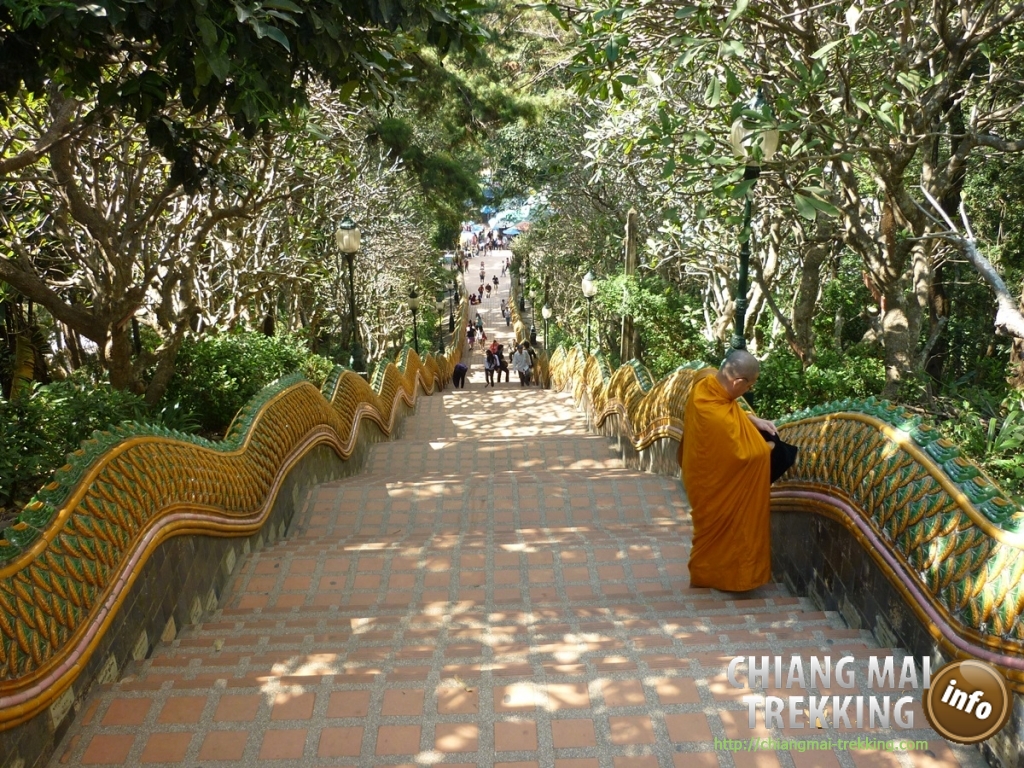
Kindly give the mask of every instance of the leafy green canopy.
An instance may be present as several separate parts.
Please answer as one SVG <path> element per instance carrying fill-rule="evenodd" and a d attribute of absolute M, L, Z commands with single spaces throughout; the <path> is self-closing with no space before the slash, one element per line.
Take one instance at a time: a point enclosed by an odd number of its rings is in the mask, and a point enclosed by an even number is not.
<path fill-rule="evenodd" d="M 11 101 L 24 91 L 40 94 L 53 85 L 80 99 L 97 98 L 100 109 L 115 108 L 146 124 L 150 140 L 177 164 L 188 164 L 180 149 L 198 141 L 172 115 L 178 101 L 193 113 L 225 111 L 238 129 L 251 138 L 269 116 L 305 102 L 306 86 L 313 77 L 323 78 L 344 101 L 354 97 L 379 101 L 411 70 L 401 56 L 410 45 L 428 44 L 444 51 L 477 45 L 476 0 L 319 0 L 298 4 L 290 0 L 185 0 L 97 0 L 91 4 L 51 0 L 0 0 L 0 114 L 5 114 Z"/>

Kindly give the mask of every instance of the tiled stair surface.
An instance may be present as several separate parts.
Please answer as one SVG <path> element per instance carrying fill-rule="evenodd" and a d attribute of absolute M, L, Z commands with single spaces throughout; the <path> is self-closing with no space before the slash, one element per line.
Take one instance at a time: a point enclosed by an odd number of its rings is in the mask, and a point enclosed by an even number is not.
<path fill-rule="evenodd" d="M 709 766 L 946 768 L 982 765 L 976 751 L 949 745 L 930 730 L 917 703 L 914 731 L 749 729 L 744 698 L 755 692 L 728 684 L 725 667 L 735 655 L 854 655 L 861 667 L 877 649 L 871 638 L 773 584 L 744 597 L 689 587 L 686 564 L 691 532 L 680 481 L 623 469 L 604 438 L 588 435 L 568 396 L 506 384 L 486 389 L 477 363 L 468 389 L 420 399 L 398 442 L 377 444 L 363 474 L 314 489 L 287 539 L 243 559 L 221 607 L 93 695 L 53 759 L 53 765 L 302 766 L 473 766 L 585 768 L 681 768 Z M 796 747 L 729 752 L 717 740 L 754 737 L 784 739 L 923 739 L 928 749 L 888 752 L 875 749 L 800 752 Z"/>

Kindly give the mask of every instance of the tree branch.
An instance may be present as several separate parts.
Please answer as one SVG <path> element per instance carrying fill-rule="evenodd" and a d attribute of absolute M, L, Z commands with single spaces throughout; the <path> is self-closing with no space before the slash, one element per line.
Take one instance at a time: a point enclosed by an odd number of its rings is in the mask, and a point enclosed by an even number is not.
<path fill-rule="evenodd" d="M 967 233 L 967 237 L 960 235 L 956 226 L 935 199 L 925 188 L 921 187 L 923 193 L 948 226 L 950 231 L 935 235 L 952 243 L 989 285 L 995 293 L 998 307 L 994 323 L 995 334 L 1024 339 L 1024 319 L 1017 301 L 1010 293 L 1002 277 L 988 259 L 979 252 L 962 202 L 960 206 L 960 215 Z"/>
<path fill-rule="evenodd" d="M 36 274 L 16 267 L 11 260 L 0 258 L 0 279 L 15 288 L 28 298 L 45 307 L 54 317 L 102 346 L 106 335 L 106 325 L 91 311 L 79 306 L 68 304 Z"/>
<path fill-rule="evenodd" d="M 64 101 L 55 109 L 52 123 L 38 139 L 32 147 L 6 159 L 0 159 L 0 178 L 34 164 L 57 143 L 65 139 L 70 133 L 73 126 L 72 117 L 79 104 L 74 100 L 69 99 Z"/>

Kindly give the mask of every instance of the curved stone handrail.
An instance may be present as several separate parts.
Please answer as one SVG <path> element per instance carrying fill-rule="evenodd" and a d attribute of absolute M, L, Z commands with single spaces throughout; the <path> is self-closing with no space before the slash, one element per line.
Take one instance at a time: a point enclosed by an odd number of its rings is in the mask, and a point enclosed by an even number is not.
<path fill-rule="evenodd" d="M 267 387 L 240 411 L 220 442 L 146 425 L 126 424 L 108 433 L 96 433 L 36 496 L 0 540 L 0 732 L 27 721 L 54 701 L 78 676 L 111 623 L 142 566 L 162 542 L 177 535 L 247 536 L 261 530 L 288 470 L 315 446 L 326 444 L 345 460 L 352 455 L 363 419 L 370 420 L 390 436 L 400 402 L 412 407 L 419 386 L 428 396 L 448 381 L 464 347 L 465 305 L 463 301 L 461 329 L 447 355 L 420 357 L 406 347 L 398 362 L 379 369 L 372 386 L 353 372 L 336 367 L 321 390 L 295 374 Z"/>
<path fill-rule="evenodd" d="M 901 408 L 872 398 L 864 401 L 844 401 L 793 414 L 777 421 L 782 438 L 800 448 L 797 464 L 772 489 L 772 509 L 806 511 L 827 516 L 842 523 L 866 549 L 939 644 L 950 657 L 975 657 L 999 666 L 1016 691 L 1024 693 L 1024 511 L 932 426 Z M 598 428 L 613 414 L 619 418 L 621 432 L 639 452 L 661 439 L 683 440 L 682 412 L 701 365 L 686 365 L 655 384 L 646 368 L 633 360 L 612 373 L 602 356 L 584 357 L 581 347 L 557 350 L 551 359 L 552 387 L 572 390 L 577 403 L 587 405 Z"/>

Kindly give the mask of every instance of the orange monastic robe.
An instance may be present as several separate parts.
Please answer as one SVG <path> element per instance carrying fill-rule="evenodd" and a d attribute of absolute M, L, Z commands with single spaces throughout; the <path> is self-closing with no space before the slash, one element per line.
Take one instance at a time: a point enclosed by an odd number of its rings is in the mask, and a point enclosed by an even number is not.
<path fill-rule="evenodd" d="M 684 485 L 692 507 L 693 541 L 689 562 L 690 586 L 715 588 L 727 591 L 747 591 L 768 582 L 771 576 L 769 505 L 771 448 L 738 404 L 730 399 L 711 371 L 695 384 L 685 409 L 681 465 Z"/>

